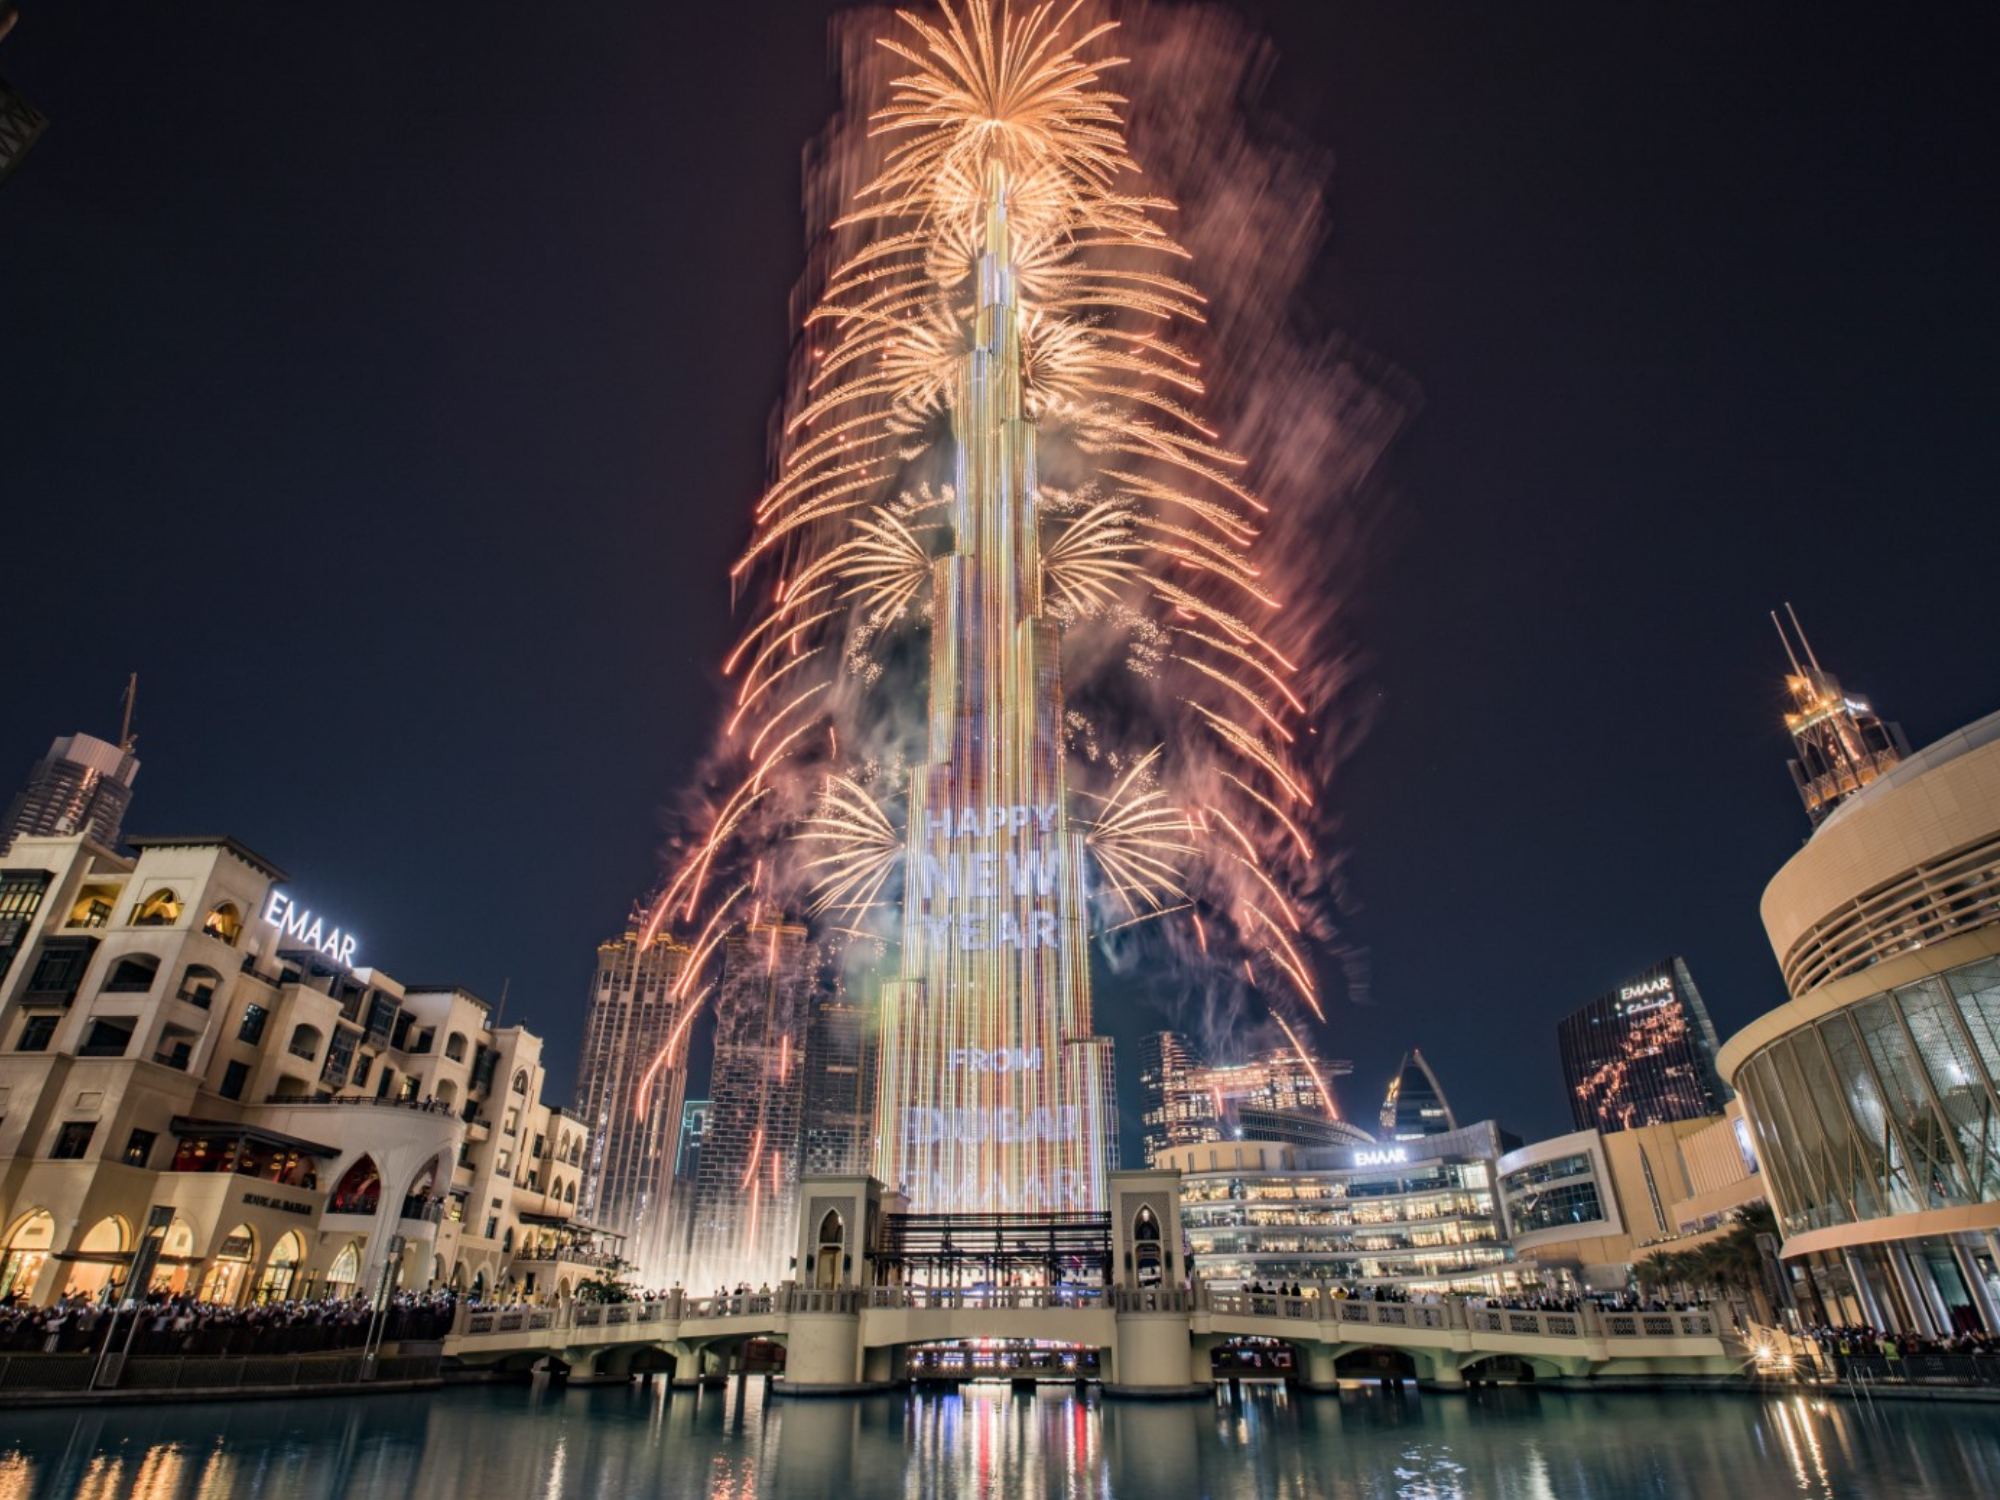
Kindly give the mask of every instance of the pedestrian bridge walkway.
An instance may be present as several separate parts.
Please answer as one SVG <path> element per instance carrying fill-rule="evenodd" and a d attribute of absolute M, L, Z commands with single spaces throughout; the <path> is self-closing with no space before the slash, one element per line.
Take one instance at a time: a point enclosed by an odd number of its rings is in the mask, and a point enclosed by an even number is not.
<path fill-rule="evenodd" d="M 1089 1352 L 1075 1367 L 1080 1378 L 1100 1378 L 1112 1394 L 1192 1394 L 1213 1384 L 1212 1351 L 1239 1339 L 1269 1339 L 1291 1346 L 1301 1384 L 1327 1388 L 1350 1375 L 1403 1373 L 1440 1388 L 1498 1375 L 1551 1379 L 1727 1376 L 1743 1368 L 1744 1354 L 1725 1341 L 1714 1313 L 1702 1311 L 1608 1312 L 1589 1305 L 1574 1311 L 1511 1309 L 1449 1299 L 1433 1303 L 1373 1302 L 1320 1294 L 1297 1297 L 1156 1288 L 939 1290 L 892 1287 L 817 1290 L 787 1286 L 774 1293 L 505 1310 L 462 1309 L 443 1351 L 462 1366 L 524 1369 L 546 1359 L 582 1378 L 620 1379 L 661 1371 L 685 1380 L 727 1373 L 750 1341 L 769 1340 L 787 1346 L 787 1368 L 779 1389 L 798 1394 L 875 1390 L 926 1377 L 924 1347 L 974 1340 L 1031 1341 Z"/>

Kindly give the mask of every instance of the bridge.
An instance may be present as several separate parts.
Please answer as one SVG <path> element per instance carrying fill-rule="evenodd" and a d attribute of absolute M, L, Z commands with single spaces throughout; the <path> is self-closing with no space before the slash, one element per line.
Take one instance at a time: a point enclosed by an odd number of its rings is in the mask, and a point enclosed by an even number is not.
<path fill-rule="evenodd" d="M 546 1363 L 577 1380 L 621 1381 L 656 1372 L 683 1384 L 742 1371 L 746 1347 L 761 1340 L 786 1346 L 786 1368 L 773 1389 L 791 1395 L 862 1393 L 930 1378 L 1098 1379 L 1109 1395 L 1197 1395 L 1230 1376 L 1216 1373 L 1214 1351 L 1265 1340 L 1289 1350 L 1291 1376 L 1305 1389 L 1335 1389 L 1342 1378 L 1390 1376 L 1445 1390 L 1495 1378 L 1605 1381 L 1732 1376 L 1743 1369 L 1747 1356 L 1725 1340 L 1715 1314 L 1704 1311 L 1546 1311 L 1487 1306 L 1462 1299 L 1407 1304 L 1341 1298 L 1323 1285 L 1302 1296 L 1147 1288 L 944 1290 L 892 1287 L 813 1289 L 789 1285 L 764 1294 L 494 1310 L 461 1309 L 443 1352 L 462 1367 L 520 1371 Z"/>

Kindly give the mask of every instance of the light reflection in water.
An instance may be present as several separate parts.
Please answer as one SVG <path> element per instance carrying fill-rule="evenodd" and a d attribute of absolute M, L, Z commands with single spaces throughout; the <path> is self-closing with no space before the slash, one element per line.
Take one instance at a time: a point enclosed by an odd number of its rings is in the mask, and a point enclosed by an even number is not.
<path fill-rule="evenodd" d="M 1376 1390 L 1310 1397 L 1263 1385 L 1218 1394 L 1212 1404 L 1104 1403 L 1096 1393 L 1051 1386 L 1032 1396 L 995 1385 L 917 1397 L 783 1401 L 756 1383 L 730 1390 L 462 1388 L 433 1397 L 10 1413 L 0 1431 L 0 1500 L 410 1500 L 489 1495 L 561 1500 L 1151 1500 L 1188 1495 L 1217 1500 L 1594 1500 L 1713 1494 L 1735 1500 L 1889 1494 L 2000 1495 L 2000 1429 L 1989 1408 L 1697 1394 L 1599 1395 L 1490 1390 L 1446 1397 Z"/>

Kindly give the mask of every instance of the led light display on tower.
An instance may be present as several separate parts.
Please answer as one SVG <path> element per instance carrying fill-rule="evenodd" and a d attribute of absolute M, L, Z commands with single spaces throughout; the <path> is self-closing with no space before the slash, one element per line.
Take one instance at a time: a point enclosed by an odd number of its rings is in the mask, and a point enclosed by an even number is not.
<path fill-rule="evenodd" d="M 1076 1212 L 1101 1206 L 1115 1121 L 1107 1117 L 1109 1042 L 1091 1036 L 1083 835 L 1071 828 L 1062 746 L 1062 689 L 1057 628 L 1041 614 L 1035 433 L 1022 408 L 1019 310 L 1010 248 L 1007 175 L 997 162 L 989 168 L 974 347 L 960 365 L 950 552 L 935 563 L 928 763 L 913 772 L 909 793 L 903 896 L 901 978 L 885 985 L 877 1139 L 879 1177 L 906 1192 L 916 1212 Z"/>

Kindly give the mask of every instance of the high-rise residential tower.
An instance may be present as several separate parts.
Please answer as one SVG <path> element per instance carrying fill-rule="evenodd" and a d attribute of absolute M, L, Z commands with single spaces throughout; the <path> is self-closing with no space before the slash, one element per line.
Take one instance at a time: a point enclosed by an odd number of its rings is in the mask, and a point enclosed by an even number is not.
<path fill-rule="evenodd" d="M 58 837 L 79 833 L 105 848 L 116 849 L 121 838 L 123 817 L 129 804 L 139 763 L 129 743 L 111 744 L 87 734 L 79 733 L 54 739 L 48 752 L 31 768 L 26 783 L 10 805 L 4 824 L 0 824 L 0 854 L 18 837 Z"/>
<path fill-rule="evenodd" d="M 688 1286 L 705 1293 L 715 1283 L 776 1283 L 785 1277 L 794 1236 L 806 1082 L 805 1041 L 818 968 L 805 927 L 765 920 L 730 934 L 724 945 L 724 964 L 717 1004 L 710 1107 L 692 1197 L 685 1215 L 687 1249 L 682 1276 Z"/>
<path fill-rule="evenodd" d="M 1451 1133 L 1459 1127 L 1432 1069 L 1416 1048 L 1407 1053 L 1390 1083 L 1380 1116 L 1380 1137 L 1386 1141 L 1404 1141 Z"/>
<path fill-rule="evenodd" d="M 1731 1096 L 1717 1074 L 1718 1037 L 1683 959 L 1672 956 L 1598 998 L 1559 1024 L 1558 1039 L 1576 1127 L 1610 1133 L 1639 1126 L 1691 1120 L 1720 1113 Z"/>
<path fill-rule="evenodd" d="M 977 261 L 974 345 L 959 365 L 949 550 L 933 572 L 928 758 L 909 778 L 900 976 L 883 985 L 876 1176 L 907 1194 L 916 1212 L 1071 1212 L 1102 1208 L 1115 1130 L 1109 1040 L 1093 1035 L 1082 831 L 1072 827 L 1065 763 L 1059 626 L 1042 603 L 1036 437 L 1024 408 L 1020 320 L 1005 174 L 996 162 L 985 185 L 983 249 Z"/>
<path fill-rule="evenodd" d="M 591 1134 L 578 1212 L 585 1221 L 625 1236 L 626 1254 L 649 1279 L 656 1280 L 665 1272 L 671 1191 L 686 1082 L 688 998 L 675 993 L 690 950 L 663 936 L 646 945 L 635 931 L 600 947 L 576 1088 L 577 1107 Z"/>
<path fill-rule="evenodd" d="M 802 1169 L 805 1173 L 848 1175 L 869 1172 L 873 1158 L 877 1044 L 872 1015 L 840 981 L 817 986 L 812 998 L 806 1041 Z"/>

